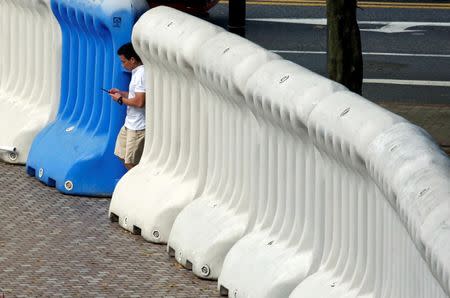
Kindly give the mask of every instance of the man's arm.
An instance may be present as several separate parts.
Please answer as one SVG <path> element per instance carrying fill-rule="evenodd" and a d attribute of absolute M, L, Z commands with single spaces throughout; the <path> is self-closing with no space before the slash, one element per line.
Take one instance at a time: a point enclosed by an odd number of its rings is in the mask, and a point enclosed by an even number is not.
<path fill-rule="evenodd" d="M 112 94 L 118 93 L 123 97 L 128 97 L 128 95 L 129 93 L 125 91 L 122 91 L 116 88 L 113 88 L 109 90 L 109 93 Z"/>
<path fill-rule="evenodd" d="M 134 98 L 130 99 L 121 95 L 118 91 L 117 93 L 110 94 L 112 98 L 116 101 L 118 101 L 118 99 L 122 97 L 122 100 L 123 104 L 130 106 L 133 106 L 139 108 L 143 108 L 145 105 L 145 92 L 136 92 Z"/>
<path fill-rule="evenodd" d="M 131 99 L 124 97 L 122 99 L 123 103 L 129 106 L 133 106 L 138 108 L 142 108 L 145 107 L 145 97 L 146 93 L 144 92 L 136 92 L 135 95 L 135 97 Z"/>

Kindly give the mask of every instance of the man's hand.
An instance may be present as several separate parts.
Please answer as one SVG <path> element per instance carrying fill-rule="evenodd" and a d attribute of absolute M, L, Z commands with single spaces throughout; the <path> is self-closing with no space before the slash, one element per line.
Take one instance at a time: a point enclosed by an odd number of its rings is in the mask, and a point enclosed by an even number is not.
<path fill-rule="evenodd" d="M 121 97 L 122 97 L 121 93 L 119 92 L 114 92 L 114 93 L 110 91 L 110 95 L 114 101 L 116 101 Z"/>
<path fill-rule="evenodd" d="M 120 94 L 120 96 L 124 97 L 128 97 L 128 92 L 124 91 L 122 91 L 116 88 L 113 88 L 109 90 L 110 95 L 113 94 Z"/>
<path fill-rule="evenodd" d="M 119 93 L 120 95 L 121 91 L 120 90 L 116 88 L 113 88 L 109 90 L 110 95 L 111 94 L 114 94 Z"/>

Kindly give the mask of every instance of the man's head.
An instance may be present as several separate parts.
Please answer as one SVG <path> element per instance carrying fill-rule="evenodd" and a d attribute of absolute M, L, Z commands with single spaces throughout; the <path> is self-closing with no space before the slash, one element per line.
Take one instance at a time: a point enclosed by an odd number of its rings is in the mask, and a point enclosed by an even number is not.
<path fill-rule="evenodd" d="M 138 66 L 142 64 L 142 62 L 140 58 L 135 51 L 131 43 L 128 43 L 123 45 L 118 49 L 117 54 L 118 54 L 124 68 L 131 71 L 132 70 Z"/>

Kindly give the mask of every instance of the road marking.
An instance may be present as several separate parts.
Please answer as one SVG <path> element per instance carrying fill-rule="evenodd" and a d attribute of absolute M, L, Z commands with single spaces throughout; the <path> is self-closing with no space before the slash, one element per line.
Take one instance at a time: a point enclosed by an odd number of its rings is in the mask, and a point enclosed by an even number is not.
<path fill-rule="evenodd" d="M 365 52 L 361 53 L 364 55 L 383 56 L 394 56 L 415 57 L 421 57 L 440 58 L 450 58 L 450 55 L 442 54 L 425 54 L 403 53 L 393 53 L 373 52 Z M 292 54 L 327 54 L 327 52 L 323 51 L 306 51 L 284 50 L 271 50 L 273 51 L 271 52 L 283 54 L 281 53 Z"/>
<path fill-rule="evenodd" d="M 425 30 L 409 30 L 409 28 L 416 27 L 450 27 L 450 22 L 397 22 L 375 21 L 359 21 L 358 24 L 361 25 L 381 25 L 381 27 L 375 29 L 369 28 L 361 28 L 360 31 L 369 31 L 385 33 L 406 33 L 423 31 Z M 321 26 L 327 26 L 327 18 L 248 18 L 247 21 L 264 22 L 284 23 L 295 24 L 303 24 Z"/>
<path fill-rule="evenodd" d="M 450 81 L 436 81 L 414 80 L 409 80 L 387 79 L 363 79 L 363 83 L 370 84 L 384 84 L 405 85 L 409 85 L 424 86 L 445 87 L 450 87 Z"/>
<path fill-rule="evenodd" d="M 381 27 L 376 29 L 368 28 L 361 28 L 361 31 L 372 31 L 386 33 L 398 33 L 411 32 L 424 31 L 422 30 L 408 30 L 409 28 L 416 27 L 450 27 L 450 23 L 446 22 L 395 22 L 373 21 L 359 21 L 358 24 L 361 25 L 381 25 Z M 311 19 L 304 19 L 300 18 L 296 19 L 278 18 L 248 18 L 247 21 L 260 22 L 280 23 L 293 24 L 302 24 L 307 25 L 326 26 L 327 24 L 327 19 L 323 18 Z"/>
<path fill-rule="evenodd" d="M 450 87 L 450 81 L 437 81 L 415 80 L 408 80 L 386 79 L 363 79 L 363 83 L 370 84 L 382 84 L 405 85 L 426 86 L 443 87 Z M 399 53 L 391 53 L 363 52 L 363 55 L 399 56 L 414 57 L 425 57 L 450 58 L 450 55 L 428 54 L 421 54 Z M 275 53 L 300 54 L 315 54 L 324 55 L 328 53 L 324 51 L 302 51 L 280 50 L 271 50 Z"/>
<path fill-rule="evenodd" d="M 380 2 L 362 1 L 358 1 L 358 7 L 363 8 L 392 8 L 415 9 L 450 9 L 450 3 L 418 3 L 396 2 Z M 254 0 L 252 1 L 246 1 L 246 4 L 255 5 L 288 5 L 303 6 L 326 7 L 326 0 L 315 0 L 311 1 L 305 0 L 260 0 L 256 1 Z M 222 0 L 219 2 L 223 4 L 228 4 L 228 1 Z"/>

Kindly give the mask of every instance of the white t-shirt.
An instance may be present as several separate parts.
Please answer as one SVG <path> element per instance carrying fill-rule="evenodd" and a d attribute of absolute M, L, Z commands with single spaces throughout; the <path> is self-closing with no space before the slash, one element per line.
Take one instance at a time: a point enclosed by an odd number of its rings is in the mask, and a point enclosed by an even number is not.
<path fill-rule="evenodd" d="M 127 111 L 125 121 L 125 127 L 132 130 L 141 130 L 145 129 L 145 108 L 139 108 L 131 106 L 127 106 Z M 145 85 L 145 75 L 144 66 L 140 65 L 132 70 L 132 75 L 131 80 L 129 86 L 129 92 L 128 99 L 132 100 L 135 96 L 136 92 L 146 92 Z"/>

